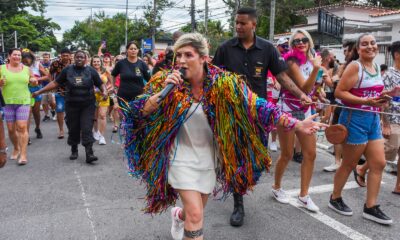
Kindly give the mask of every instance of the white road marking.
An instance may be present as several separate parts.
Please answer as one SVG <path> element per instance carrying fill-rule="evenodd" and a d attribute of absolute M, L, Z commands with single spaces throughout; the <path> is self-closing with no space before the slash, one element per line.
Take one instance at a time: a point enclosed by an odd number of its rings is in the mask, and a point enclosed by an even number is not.
<path fill-rule="evenodd" d="M 296 198 L 292 197 L 290 197 L 289 204 L 299 209 L 303 212 L 316 219 L 340 233 L 344 235 L 353 240 L 371 240 L 370 238 L 345 225 L 330 217 L 326 215 L 321 212 L 313 213 L 308 211 L 301 207 L 300 206 L 297 202 Z"/>
<path fill-rule="evenodd" d="M 327 185 L 314 186 L 309 188 L 309 194 L 319 193 L 332 192 L 333 190 L 333 184 L 325 184 Z M 354 181 L 349 181 L 351 182 L 347 182 L 344 188 L 345 189 L 350 189 L 357 188 L 360 186 Z M 291 196 L 296 196 L 299 194 L 300 190 L 301 189 L 295 189 L 291 190 L 286 190 L 286 193 Z M 382 183 L 383 185 L 383 182 Z"/>
<path fill-rule="evenodd" d="M 95 229 L 93 218 L 90 209 L 90 205 L 87 200 L 85 190 L 82 183 L 81 177 L 76 169 L 74 172 L 79 184 L 79 186 L 81 189 L 81 193 L 82 199 L 84 203 L 85 209 L 90 223 L 92 232 L 94 236 L 94 239 L 97 240 L 97 235 Z"/>
<path fill-rule="evenodd" d="M 289 196 L 289 204 L 299 209 L 303 212 L 316 219 L 335 230 L 353 240 L 371 240 L 370 238 L 345 225 L 330 217 L 326 215 L 321 212 L 313 213 L 301 207 L 297 202 L 297 197 L 301 189 L 294 189 L 286 191 Z M 333 184 L 327 184 L 325 185 L 315 186 L 309 188 L 309 194 L 314 194 L 321 193 L 332 192 L 333 188 Z M 355 181 L 351 181 L 346 183 L 344 189 L 352 189 L 360 187 Z M 385 184 L 383 181 L 381 184 Z"/>

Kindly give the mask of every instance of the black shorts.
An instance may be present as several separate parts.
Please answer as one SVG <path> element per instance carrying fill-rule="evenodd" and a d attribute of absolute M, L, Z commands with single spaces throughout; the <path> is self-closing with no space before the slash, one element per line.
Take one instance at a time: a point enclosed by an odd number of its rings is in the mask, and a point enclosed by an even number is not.
<path fill-rule="evenodd" d="M 328 92 L 326 93 L 326 97 L 330 102 L 330 104 L 336 104 L 335 97 L 334 96 L 334 92 Z"/>

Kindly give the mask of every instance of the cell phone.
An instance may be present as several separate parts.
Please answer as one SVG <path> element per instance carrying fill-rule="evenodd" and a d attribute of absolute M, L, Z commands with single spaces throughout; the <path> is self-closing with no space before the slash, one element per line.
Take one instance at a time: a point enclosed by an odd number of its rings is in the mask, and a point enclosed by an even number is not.
<path fill-rule="evenodd" d="M 382 95 L 377 98 L 380 99 L 384 100 L 388 102 L 392 100 L 392 97 L 388 95 L 384 94 L 386 95 Z"/>
<path fill-rule="evenodd" d="M 106 40 L 102 40 L 101 44 L 103 48 L 106 48 Z"/>

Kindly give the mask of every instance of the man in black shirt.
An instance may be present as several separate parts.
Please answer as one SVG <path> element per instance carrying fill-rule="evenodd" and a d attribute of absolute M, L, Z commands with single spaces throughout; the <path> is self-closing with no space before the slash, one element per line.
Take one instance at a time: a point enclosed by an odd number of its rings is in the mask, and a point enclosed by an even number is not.
<path fill-rule="evenodd" d="M 95 106 L 96 100 L 94 92 L 94 86 L 102 90 L 103 99 L 109 96 L 108 95 L 106 87 L 103 83 L 97 71 L 90 66 L 85 66 L 87 56 L 85 52 L 78 50 L 74 57 L 75 63 L 64 68 L 59 75 L 56 80 L 51 82 L 43 88 L 33 93 L 32 96 L 33 97 L 61 86 L 65 86 L 66 90 L 65 98 L 66 102 L 66 121 L 68 129 L 68 144 L 71 145 L 71 154 L 70 159 L 74 160 L 78 158 L 78 145 L 82 138 L 82 144 L 85 148 L 86 154 L 86 162 L 91 163 L 98 158 L 94 155 L 92 147 L 95 140 L 92 133 L 96 104 Z"/>
<path fill-rule="evenodd" d="M 253 92 L 263 98 L 267 99 L 267 73 L 269 69 L 282 86 L 290 91 L 304 103 L 311 101 L 293 82 L 286 73 L 287 66 L 284 60 L 273 44 L 255 35 L 256 22 L 257 18 L 255 9 L 246 7 L 238 10 L 236 16 L 236 30 L 237 36 L 223 43 L 217 50 L 213 60 L 213 64 L 225 68 L 229 71 L 237 73 L 246 76 L 247 82 Z M 234 210 L 230 219 L 231 226 L 242 226 L 244 214 L 243 198 L 240 194 L 234 193 Z"/>

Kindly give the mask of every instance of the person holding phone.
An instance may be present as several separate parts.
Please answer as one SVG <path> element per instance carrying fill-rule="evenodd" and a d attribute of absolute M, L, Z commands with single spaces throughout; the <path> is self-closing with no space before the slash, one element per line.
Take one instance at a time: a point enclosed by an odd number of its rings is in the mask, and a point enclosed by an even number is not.
<path fill-rule="evenodd" d="M 380 72 L 379 66 L 373 61 L 378 53 L 378 46 L 374 36 L 370 34 L 361 34 L 356 41 L 356 49 L 359 55 L 359 59 L 349 64 L 346 68 L 342 76 L 345 81 L 340 81 L 335 92 L 335 97 L 339 98 L 345 106 L 360 109 L 358 110 L 343 109 L 339 118 L 339 124 L 345 125 L 348 131 L 348 136 L 346 141 L 343 145 L 343 158 L 342 163 L 336 172 L 334 179 L 334 188 L 329 201 L 329 208 L 342 215 L 351 216 L 353 213 L 352 209 L 344 203 L 342 196 L 342 190 L 350 174 L 355 168 L 362 154 L 364 154 L 369 167 L 367 190 L 367 195 L 363 211 L 363 217 L 381 224 L 390 224 L 394 221 L 384 213 L 377 204 L 377 200 L 381 183 L 383 170 L 386 164 L 384 149 L 384 143 L 381 130 L 380 117 L 378 113 L 364 111 L 362 110 L 379 111 L 390 100 L 382 93 L 384 89 L 384 84 Z"/>

